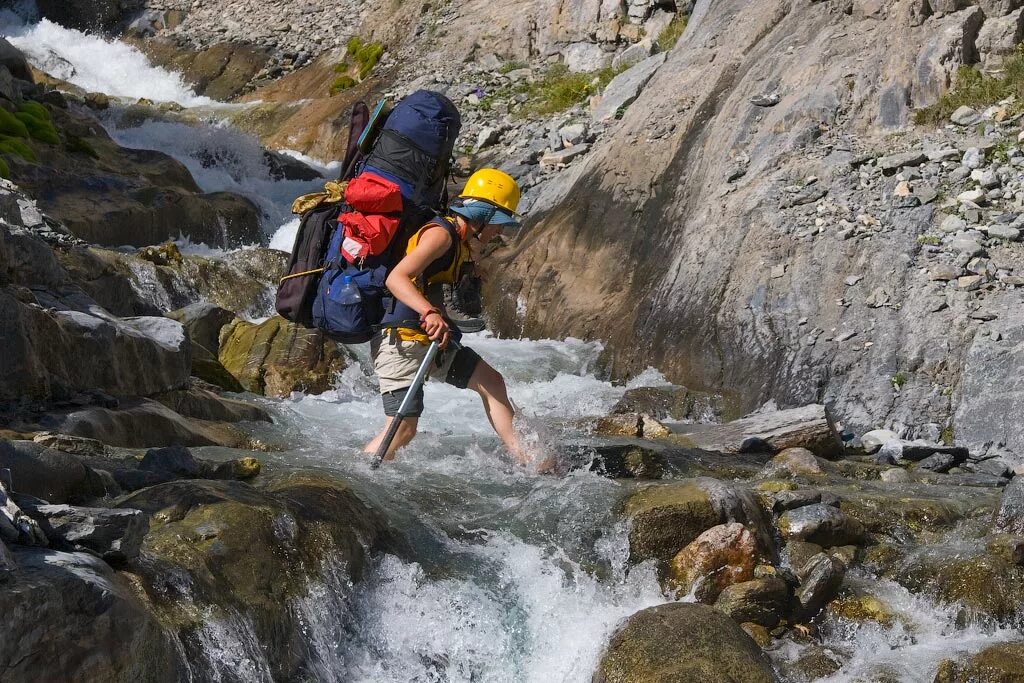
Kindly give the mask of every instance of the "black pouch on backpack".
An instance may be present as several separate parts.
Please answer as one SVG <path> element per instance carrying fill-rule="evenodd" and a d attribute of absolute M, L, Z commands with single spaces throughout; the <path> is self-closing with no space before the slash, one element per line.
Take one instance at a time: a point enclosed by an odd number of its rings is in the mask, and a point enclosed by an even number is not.
<path fill-rule="evenodd" d="M 340 205 L 336 203 L 326 203 L 313 209 L 303 215 L 290 258 L 286 274 L 280 281 L 276 298 L 276 310 L 285 319 L 308 327 L 313 325 L 312 306 L 323 271 L 329 242 L 336 228 Z"/>

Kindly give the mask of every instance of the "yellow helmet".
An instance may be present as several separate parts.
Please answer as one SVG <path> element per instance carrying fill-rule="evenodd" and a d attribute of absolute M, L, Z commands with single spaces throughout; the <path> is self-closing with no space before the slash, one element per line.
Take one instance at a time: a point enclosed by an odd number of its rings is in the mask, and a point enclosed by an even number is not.
<path fill-rule="evenodd" d="M 516 210 L 520 201 L 521 191 L 515 180 L 505 172 L 491 168 L 485 168 L 477 171 L 469 177 L 459 197 L 463 199 L 475 199 L 482 200 L 516 215 Z"/>

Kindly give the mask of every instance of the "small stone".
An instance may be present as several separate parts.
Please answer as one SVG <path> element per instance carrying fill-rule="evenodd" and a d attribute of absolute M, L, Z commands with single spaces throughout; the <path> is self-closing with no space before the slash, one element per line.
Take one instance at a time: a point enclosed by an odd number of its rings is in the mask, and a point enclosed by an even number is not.
<path fill-rule="evenodd" d="M 879 429 L 869 431 L 861 436 L 861 442 L 864 449 L 869 454 L 877 451 L 885 444 L 892 441 L 899 441 L 899 436 L 891 430 Z"/>
<path fill-rule="evenodd" d="M 835 341 L 839 342 L 843 342 L 848 340 L 852 338 L 857 335 L 857 331 L 846 331 L 836 336 Z"/>
<path fill-rule="evenodd" d="M 847 277 L 844 281 L 847 286 L 853 286 L 863 280 L 863 275 L 852 275 Z"/>
<path fill-rule="evenodd" d="M 893 196 L 898 198 L 911 196 L 912 192 L 912 189 L 909 182 L 905 180 L 898 182 L 894 189 Z"/>
<path fill-rule="evenodd" d="M 754 567 L 760 554 L 756 538 L 743 524 L 729 523 L 712 527 L 701 534 L 674 557 L 670 566 L 668 580 L 670 586 L 681 596 L 692 592 L 700 602 L 713 602 L 725 588 L 733 584 L 753 580 Z"/>
<path fill-rule="evenodd" d="M 779 264 L 772 267 L 770 276 L 774 279 L 780 278 L 784 276 L 786 271 L 786 266 L 783 264 Z"/>
<path fill-rule="evenodd" d="M 964 105 L 955 110 L 950 117 L 951 122 L 958 125 L 965 126 L 970 126 L 979 123 L 982 119 L 981 114 L 976 110 L 968 106 Z"/>
<path fill-rule="evenodd" d="M 476 145 L 476 150 L 481 150 L 491 146 L 498 142 L 500 138 L 500 132 L 497 128 L 491 127 L 485 127 L 480 132 L 477 138 Z"/>
<path fill-rule="evenodd" d="M 903 445 L 901 441 L 897 440 L 886 442 L 875 454 L 875 462 L 879 464 L 895 465 L 902 458 L 903 450 Z"/>
<path fill-rule="evenodd" d="M 994 225 L 989 227 L 988 234 L 989 236 L 1006 241 L 1019 241 L 1021 236 L 1021 231 L 1016 228 L 1004 225 Z"/>
<path fill-rule="evenodd" d="M 946 453 L 935 453 L 920 461 L 917 467 L 939 473 L 943 473 L 947 472 L 957 464 L 956 459 L 952 454 Z"/>
<path fill-rule="evenodd" d="M 977 147 L 970 147 L 965 151 L 961 161 L 961 165 L 969 169 L 976 169 L 981 167 L 984 163 L 984 153 Z"/>
<path fill-rule="evenodd" d="M 929 269 L 929 279 L 933 281 L 952 281 L 959 277 L 963 271 L 961 268 L 951 264 L 939 264 Z"/>
<path fill-rule="evenodd" d="M 1001 181 L 998 175 L 992 169 L 975 169 L 971 175 L 972 180 L 975 180 L 982 188 L 989 189 L 996 188 L 1001 185 Z"/>
<path fill-rule="evenodd" d="M 569 163 L 576 158 L 586 153 L 589 149 L 589 144 L 578 144 L 571 147 L 555 151 L 550 151 L 540 158 L 540 164 L 545 165 L 551 165 L 551 166 Z"/>
<path fill-rule="evenodd" d="M 961 291 L 973 291 L 978 289 L 985 280 L 982 276 L 973 275 L 969 276 L 963 276 L 958 278 L 957 281 L 956 288 Z"/>
<path fill-rule="evenodd" d="M 808 620 L 819 612 L 823 606 L 836 596 L 845 575 L 845 568 L 840 561 L 823 553 L 819 553 L 810 559 L 800 572 L 801 577 L 801 583 L 795 594 L 799 607 L 794 616 L 800 620 Z"/>
<path fill-rule="evenodd" d="M 584 142 L 587 133 L 587 129 L 585 125 L 581 123 L 578 123 L 566 126 L 559 129 L 558 133 L 563 143 L 567 148 Z"/>
<path fill-rule="evenodd" d="M 997 319 L 998 318 L 997 314 L 987 311 L 980 310 L 969 313 L 969 318 L 980 321 L 985 322 Z"/>
<path fill-rule="evenodd" d="M 966 221 L 954 214 L 950 214 L 945 217 L 939 225 L 939 230 L 943 232 L 952 234 L 966 229 L 967 225 Z"/>
<path fill-rule="evenodd" d="M 901 468 L 894 468 L 885 470 L 879 474 L 881 480 L 887 483 L 904 483 L 910 481 L 910 477 L 907 471 Z"/>
<path fill-rule="evenodd" d="M 977 189 L 969 190 L 961 193 L 957 196 L 957 200 L 962 203 L 968 204 L 975 204 L 979 205 L 986 202 L 986 194 L 983 190 Z"/>
<path fill-rule="evenodd" d="M 928 156 L 922 151 L 912 151 L 880 157 L 877 161 L 877 166 L 885 173 L 893 173 L 904 167 L 913 167 L 918 166 L 928 161 Z"/>
<path fill-rule="evenodd" d="M 985 254 L 985 249 L 976 241 L 969 237 L 957 237 L 949 242 L 948 247 L 952 250 L 969 257 L 981 256 Z"/>
<path fill-rule="evenodd" d="M 772 107 L 778 104 L 781 100 L 781 95 L 777 91 L 758 95 L 751 98 L 750 102 L 756 106 L 763 107 Z"/>

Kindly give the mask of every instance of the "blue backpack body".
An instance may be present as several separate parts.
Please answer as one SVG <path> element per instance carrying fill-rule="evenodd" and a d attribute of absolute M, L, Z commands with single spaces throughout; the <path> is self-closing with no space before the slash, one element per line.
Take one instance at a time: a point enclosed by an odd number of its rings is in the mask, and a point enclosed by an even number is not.
<path fill-rule="evenodd" d="M 360 343 L 368 341 L 377 330 L 388 308 L 394 308 L 394 300 L 387 292 L 385 282 L 390 269 L 404 256 L 408 241 L 412 234 L 444 210 L 447 201 L 446 184 L 455 142 L 461 127 L 460 115 L 452 102 L 442 94 L 429 91 L 416 91 L 399 102 L 389 114 L 360 171 L 370 172 L 394 182 L 402 193 L 402 206 L 399 227 L 385 253 L 350 264 L 342 255 L 341 247 L 345 237 L 345 226 L 339 223 L 329 243 L 325 264 L 313 305 L 313 324 L 341 343 Z M 351 277 L 362 295 L 362 303 L 345 304 L 340 292 L 347 276 Z"/>

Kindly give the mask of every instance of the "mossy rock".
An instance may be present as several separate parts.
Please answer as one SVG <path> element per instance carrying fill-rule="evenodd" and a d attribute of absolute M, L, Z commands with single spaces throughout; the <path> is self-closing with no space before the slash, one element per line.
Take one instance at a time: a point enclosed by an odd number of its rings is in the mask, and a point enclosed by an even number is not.
<path fill-rule="evenodd" d="M 933 683 L 1018 683 L 1024 680 L 1024 642 L 998 644 L 989 647 L 962 663 L 949 660 L 942 662 Z"/>
<path fill-rule="evenodd" d="M 705 604 L 671 603 L 646 609 L 632 615 L 612 637 L 593 678 L 593 683 L 743 683 L 779 683 L 769 661 L 755 641 L 733 620 Z"/>
<path fill-rule="evenodd" d="M 886 626 L 891 626 L 895 620 L 895 616 L 891 608 L 880 600 L 870 595 L 853 595 L 837 598 L 826 605 L 826 611 L 829 616 L 855 622 L 874 622 Z"/>
<path fill-rule="evenodd" d="M 25 123 L 14 114 L 0 107 L 0 135 L 4 135 L 27 139 L 29 136 L 29 131 Z"/>
<path fill-rule="evenodd" d="M 34 101 L 27 101 L 19 105 L 19 111 L 26 113 L 37 119 L 44 121 L 48 121 L 52 120 L 52 116 L 50 112 L 42 103 Z"/>
<path fill-rule="evenodd" d="M 843 490 L 835 492 L 841 499 L 843 512 L 859 521 L 869 533 L 893 536 L 915 535 L 924 532 L 934 532 L 948 530 L 968 516 L 983 502 L 983 497 L 972 503 L 948 497 L 914 496 L 904 496 L 894 495 L 890 492 L 870 490 Z M 993 507 L 997 499 L 992 497 Z"/>
<path fill-rule="evenodd" d="M 221 335 L 219 361 L 248 391 L 273 396 L 287 396 L 292 392 L 321 393 L 332 387 L 338 373 L 346 367 L 346 359 L 338 350 L 336 345 L 315 330 L 304 328 L 276 316 L 258 324 L 237 320 L 223 328 Z"/>
<path fill-rule="evenodd" d="M 29 162 L 34 163 L 37 161 L 37 157 L 33 149 L 24 141 L 16 137 L 0 135 L 0 154 L 11 154 L 19 157 Z"/>
<path fill-rule="evenodd" d="M 325 579 L 321 574 L 328 565 L 344 575 L 336 587 L 339 591 L 362 578 L 369 552 L 386 544 L 390 536 L 384 519 L 365 506 L 344 481 L 312 474 L 283 476 L 262 490 L 238 481 L 176 481 L 143 489 L 120 501 L 118 507 L 140 509 L 151 515 L 151 529 L 143 544 L 148 561 L 137 570 L 161 621 L 177 633 L 187 648 L 196 647 L 195 634 L 208 619 L 240 614 L 252 625 L 253 633 L 277 680 L 298 680 L 310 653 L 302 645 L 305 625 L 292 605 L 308 594 L 310 587 Z M 165 587 L 169 575 L 177 575 L 189 587 L 187 600 Z"/>
<path fill-rule="evenodd" d="M 26 112 L 19 112 L 13 115 L 20 120 L 25 126 L 31 138 L 49 144 L 60 144 L 60 138 L 53 124 L 48 120 L 42 120 Z"/>
<path fill-rule="evenodd" d="M 1019 606 L 1024 603 L 1024 570 L 998 555 L 983 552 L 973 555 L 964 555 L 959 551 L 938 547 L 929 552 L 921 553 L 894 572 L 894 578 L 912 591 L 930 594 L 943 603 L 958 603 L 965 608 L 967 618 L 993 619 L 999 621 L 1013 620 L 1019 616 Z"/>
<path fill-rule="evenodd" d="M 6 161 L 0 156 L 0 177 L 6 179 L 10 179 L 10 170 L 9 166 Z"/>

